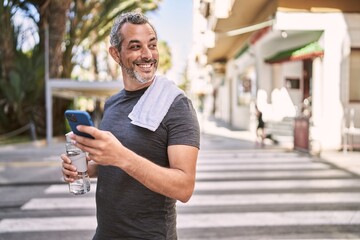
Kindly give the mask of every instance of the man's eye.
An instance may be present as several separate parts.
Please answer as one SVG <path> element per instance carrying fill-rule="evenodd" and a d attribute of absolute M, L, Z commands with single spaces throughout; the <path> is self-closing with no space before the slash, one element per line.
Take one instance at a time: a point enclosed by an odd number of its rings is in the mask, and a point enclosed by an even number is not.
<path fill-rule="evenodd" d="M 134 50 L 141 48 L 140 47 L 139 45 L 133 45 L 129 48 L 131 49 L 135 49 Z"/>
<path fill-rule="evenodd" d="M 157 47 L 157 45 L 155 44 L 153 44 L 148 47 L 151 49 L 156 49 Z"/>

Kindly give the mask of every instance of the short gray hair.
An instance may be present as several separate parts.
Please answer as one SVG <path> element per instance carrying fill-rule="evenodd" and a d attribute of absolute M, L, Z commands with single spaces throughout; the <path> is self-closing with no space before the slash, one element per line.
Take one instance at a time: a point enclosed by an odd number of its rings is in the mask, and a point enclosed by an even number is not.
<path fill-rule="evenodd" d="M 117 48 L 121 47 L 121 44 L 123 40 L 121 34 L 120 36 L 119 32 L 121 28 L 125 23 L 138 24 L 148 24 L 151 26 L 155 33 L 155 35 L 157 35 L 156 31 L 154 27 L 149 21 L 147 17 L 145 15 L 138 11 L 132 11 L 134 12 L 129 12 L 123 13 L 115 19 L 115 20 L 110 33 L 110 44 L 115 47 Z"/>

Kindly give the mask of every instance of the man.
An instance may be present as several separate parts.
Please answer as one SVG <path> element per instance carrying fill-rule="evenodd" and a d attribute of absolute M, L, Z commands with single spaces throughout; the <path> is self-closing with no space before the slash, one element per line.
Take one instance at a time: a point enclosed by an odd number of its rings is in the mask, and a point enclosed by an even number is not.
<path fill-rule="evenodd" d="M 110 35 L 111 39 L 110 55 L 121 66 L 124 85 L 124 89 L 117 94 L 108 99 L 105 105 L 104 115 L 99 128 L 84 126 L 79 126 L 78 130 L 92 135 L 94 139 L 73 135 L 72 138 L 78 147 L 87 152 L 89 157 L 88 172 L 91 177 L 98 177 L 96 195 L 98 228 L 93 239 L 97 240 L 102 239 L 177 239 L 176 226 L 176 211 L 175 207 L 176 199 L 186 203 L 192 195 L 194 188 L 196 167 L 199 145 L 199 127 L 196 114 L 190 100 L 176 88 L 167 86 L 169 81 L 155 74 L 158 64 L 159 56 L 157 46 L 157 35 L 155 30 L 142 13 L 130 12 L 121 15 L 115 22 Z M 152 119 L 160 109 L 165 109 L 164 116 L 155 116 L 159 122 L 154 128 L 135 124 L 137 115 L 145 114 Z M 72 182 L 77 174 L 75 167 L 71 165 L 71 160 L 62 154 L 64 181 Z M 165 97 L 170 101 L 159 101 Z"/>

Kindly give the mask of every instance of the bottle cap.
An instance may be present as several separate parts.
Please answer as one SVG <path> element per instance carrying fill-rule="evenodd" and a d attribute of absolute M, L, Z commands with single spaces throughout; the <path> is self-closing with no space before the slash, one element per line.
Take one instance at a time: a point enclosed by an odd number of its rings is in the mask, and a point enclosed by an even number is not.
<path fill-rule="evenodd" d="M 70 142 L 73 140 L 69 137 L 74 133 L 71 131 L 65 134 L 66 140 L 66 142 Z"/>

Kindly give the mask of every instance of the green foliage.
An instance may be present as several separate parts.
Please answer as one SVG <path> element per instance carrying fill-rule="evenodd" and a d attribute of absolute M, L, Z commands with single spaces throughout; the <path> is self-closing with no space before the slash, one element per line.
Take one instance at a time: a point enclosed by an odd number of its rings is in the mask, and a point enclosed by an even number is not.
<path fill-rule="evenodd" d="M 75 55 L 78 48 L 88 50 L 108 37 L 113 21 L 121 12 L 140 9 L 144 12 L 156 9 L 161 0 L 146 0 L 142 1 L 124 0 L 71 0 L 70 8 L 67 14 L 59 14 L 58 4 L 53 5 L 54 9 L 48 6 L 56 1 L 18 0 L 10 0 L 0 3 L 0 127 L 0 134 L 9 132 L 23 126 L 31 121 L 35 120 L 37 127 L 45 128 L 44 117 L 44 51 L 44 22 L 58 23 L 60 19 L 67 18 L 66 31 L 64 35 L 61 27 L 55 28 L 60 25 L 53 24 L 54 28 L 49 30 L 52 36 L 59 36 L 63 38 L 62 51 L 52 51 L 55 56 L 50 56 L 50 60 L 62 58 L 62 66 L 57 66 L 56 70 L 61 69 L 60 76 L 69 78 L 75 64 Z M 21 51 L 25 35 L 19 38 L 19 29 L 14 28 L 14 14 L 19 11 L 23 11 L 23 17 L 30 19 L 36 23 L 38 28 L 36 34 L 41 38 L 34 48 L 25 53 Z M 54 110 L 54 126 L 58 124 L 57 120 L 65 122 L 55 116 L 63 116 L 63 110 L 58 105 Z"/>
<path fill-rule="evenodd" d="M 127 0 L 105 0 L 101 1 L 95 0 L 73 0 L 70 10 L 69 16 L 69 26 L 64 37 L 65 49 L 63 60 L 63 72 L 62 77 L 66 78 L 70 78 L 73 69 L 76 64 L 79 64 L 74 61 L 75 49 L 82 49 L 87 51 L 96 44 L 105 40 L 109 36 L 114 19 L 123 12 L 125 12 L 140 9 L 143 13 L 156 9 L 161 0 L 145 0 L 141 1 Z M 85 54 L 82 51 L 80 55 Z"/>
<path fill-rule="evenodd" d="M 22 9 L 25 12 L 29 11 L 29 3 L 26 1 L 9 1 L 3 2 L 0 6 L 1 20 L 0 26 L 3 31 L 0 31 L 0 67 L 1 71 L 0 78 L 0 133 L 6 133 L 19 128 L 27 124 L 33 119 L 34 109 L 42 96 L 44 85 L 44 68 L 43 53 L 41 53 L 38 46 L 26 53 L 21 50 L 24 39 L 20 27 L 14 27 L 14 14 Z M 30 14 L 26 14 L 28 18 Z"/>
<path fill-rule="evenodd" d="M 165 41 L 159 41 L 158 43 L 159 59 L 159 69 L 164 75 L 172 66 L 171 55 L 171 51 L 168 45 Z"/>
<path fill-rule="evenodd" d="M 19 51 L 16 52 L 16 60 L 14 68 L 10 71 L 8 80 L 0 79 L 0 119 L 1 125 L 0 132 L 7 132 L 30 122 L 33 118 L 34 110 L 41 98 L 44 88 L 44 59 L 43 59 L 36 47 L 32 52 L 26 53 Z"/>

